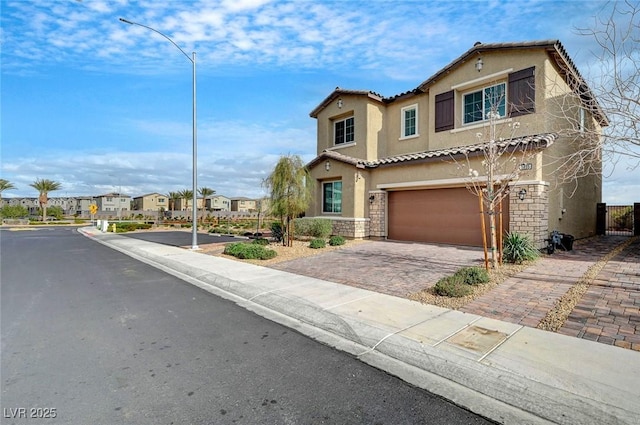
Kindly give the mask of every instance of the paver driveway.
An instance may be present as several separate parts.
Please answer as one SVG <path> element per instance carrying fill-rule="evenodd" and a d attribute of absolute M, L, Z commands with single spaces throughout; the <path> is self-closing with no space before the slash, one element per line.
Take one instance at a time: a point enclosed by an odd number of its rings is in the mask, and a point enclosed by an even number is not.
<path fill-rule="evenodd" d="M 373 241 L 319 255 L 282 262 L 269 267 L 293 273 L 345 284 L 395 296 L 406 297 L 411 293 L 417 292 L 436 283 L 441 277 L 452 274 L 461 267 L 475 265 L 482 265 L 484 261 L 482 248 L 382 241 Z"/>

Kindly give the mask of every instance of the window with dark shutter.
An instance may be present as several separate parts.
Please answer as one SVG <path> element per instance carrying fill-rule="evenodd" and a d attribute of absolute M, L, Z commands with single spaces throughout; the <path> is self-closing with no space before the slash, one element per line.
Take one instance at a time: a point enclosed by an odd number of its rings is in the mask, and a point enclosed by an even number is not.
<path fill-rule="evenodd" d="M 454 129 L 454 91 L 452 90 L 448 92 L 436 95 L 435 100 L 435 130 L 436 132 Z"/>
<path fill-rule="evenodd" d="M 508 83 L 509 111 L 509 116 L 513 117 L 533 113 L 535 112 L 535 67 L 532 67 L 509 74 Z"/>

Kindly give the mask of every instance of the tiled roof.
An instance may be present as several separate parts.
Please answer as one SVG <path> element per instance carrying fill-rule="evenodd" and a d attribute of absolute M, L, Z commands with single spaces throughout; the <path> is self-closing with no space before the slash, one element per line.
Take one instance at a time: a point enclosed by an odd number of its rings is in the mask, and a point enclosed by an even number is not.
<path fill-rule="evenodd" d="M 342 89 L 338 87 L 319 105 L 310 113 L 311 117 L 316 118 L 320 111 L 342 94 L 366 95 L 383 103 L 391 103 L 402 98 L 429 91 L 429 87 L 460 64 L 466 62 L 471 56 L 490 51 L 521 49 L 545 49 L 565 74 L 573 90 L 577 92 L 595 116 L 599 123 L 603 126 L 608 126 L 608 120 L 594 96 L 572 60 L 558 39 L 502 43 L 475 43 L 474 46 L 423 82 L 416 88 L 391 97 L 385 97 L 371 91 Z"/>
<path fill-rule="evenodd" d="M 312 168 L 320 162 L 327 159 L 332 159 L 356 166 L 358 168 L 376 168 L 381 166 L 446 157 L 471 154 L 475 152 L 479 153 L 489 148 L 489 143 L 485 142 L 476 144 L 437 150 L 420 152 L 416 153 L 393 156 L 371 161 L 367 161 L 347 156 L 334 151 L 324 151 L 306 166 Z M 500 149 L 509 148 L 517 149 L 520 148 L 538 149 L 545 148 L 553 144 L 557 137 L 557 133 L 545 133 L 545 134 L 526 136 L 518 138 L 500 140 L 496 142 L 496 147 Z"/>
<path fill-rule="evenodd" d="M 343 95 L 357 95 L 366 96 L 372 99 L 380 102 L 384 101 L 383 97 L 379 94 L 372 91 L 360 90 L 355 90 L 341 89 L 340 87 L 336 87 L 336 89 L 319 104 L 310 114 L 311 117 L 315 118 L 319 112 L 323 109 L 335 99 Z"/>

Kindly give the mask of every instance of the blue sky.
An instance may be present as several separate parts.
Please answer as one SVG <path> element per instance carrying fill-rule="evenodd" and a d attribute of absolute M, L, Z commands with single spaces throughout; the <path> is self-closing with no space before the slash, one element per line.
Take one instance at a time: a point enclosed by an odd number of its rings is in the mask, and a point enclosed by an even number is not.
<path fill-rule="evenodd" d="M 282 154 L 298 154 L 307 162 L 315 157 L 316 123 L 308 114 L 336 87 L 373 91 L 389 97 L 412 89 L 479 41 L 487 43 L 559 38 L 587 80 L 594 63 L 595 40 L 577 34 L 576 27 L 593 27 L 595 17 L 608 11 L 606 3 L 597 1 L 378 1 L 374 0 L 310 1 L 225 0 L 221 1 L 33 0 L 0 0 L 2 56 L 1 107 L 1 176 L 18 187 L 3 193 L 3 197 L 38 196 L 29 185 L 38 178 L 57 180 L 63 187 L 51 196 L 96 195 L 119 190 L 133 197 L 152 192 L 164 193 L 191 188 L 191 62 L 169 42 L 151 31 L 119 22 L 120 17 L 155 28 L 171 37 L 187 54 L 197 51 L 198 145 L 198 187 L 208 186 L 221 195 L 256 197 L 266 194 L 261 184 Z M 640 172 L 629 170 L 623 159 L 605 179 L 603 194 L 606 203 L 628 203 L 640 200 Z"/>

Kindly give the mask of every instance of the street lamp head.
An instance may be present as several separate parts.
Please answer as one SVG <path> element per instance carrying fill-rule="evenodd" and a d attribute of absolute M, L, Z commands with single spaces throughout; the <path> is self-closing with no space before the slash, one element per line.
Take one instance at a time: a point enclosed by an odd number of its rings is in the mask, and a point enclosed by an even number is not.
<path fill-rule="evenodd" d="M 123 22 L 128 24 L 133 25 L 134 23 L 123 18 L 119 18 L 119 20 Z"/>

